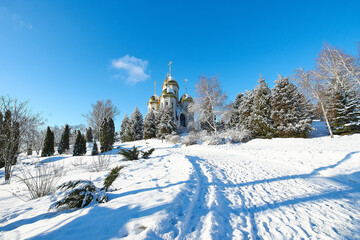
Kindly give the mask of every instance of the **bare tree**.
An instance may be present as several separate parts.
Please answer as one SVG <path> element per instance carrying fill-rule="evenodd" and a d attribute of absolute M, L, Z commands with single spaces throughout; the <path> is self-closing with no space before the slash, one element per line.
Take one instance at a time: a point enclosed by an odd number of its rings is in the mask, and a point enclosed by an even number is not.
<path fill-rule="evenodd" d="M 0 99 L 0 122 L 4 116 L 4 121 L 1 127 L 0 131 L 0 162 L 4 163 L 5 171 L 5 182 L 8 183 L 10 182 L 12 167 L 16 162 L 19 150 L 22 143 L 34 130 L 36 128 L 43 123 L 43 121 L 39 114 L 33 114 L 28 110 L 27 105 L 28 102 L 21 102 L 16 99 L 13 99 L 8 96 L 1 96 Z"/>
<path fill-rule="evenodd" d="M 195 100 L 195 103 L 192 105 L 191 110 L 194 113 L 198 114 L 200 123 L 204 126 L 206 125 L 207 130 L 212 130 L 217 134 L 218 127 L 217 121 L 222 114 L 224 113 L 225 109 L 225 103 L 227 98 L 226 94 L 222 91 L 218 77 L 209 78 L 204 76 L 200 76 L 198 82 L 196 86 L 196 92 L 198 96 Z"/>
<path fill-rule="evenodd" d="M 102 101 L 97 101 L 97 103 L 91 105 L 92 109 L 88 114 L 83 114 L 83 115 L 87 120 L 88 125 L 93 128 L 95 133 L 95 137 L 98 139 L 99 135 L 100 127 L 104 118 L 110 118 L 115 119 L 115 118 L 120 112 L 117 108 L 111 101 L 110 99 L 105 100 L 107 101 L 101 100 Z"/>
<path fill-rule="evenodd" d="M 305 71 L 305 70 L 301 68 L 296 70 L 295 71 L 295 77 L 294 79 L 299 88 L 304 94 L 305 96 L 318 102 L 322 111 L 323 116 L 326 122 L 331 138 L 333 138 L 333 134 L 328 118 L 328 114 L 325 107 L 325 99 L 326 101 L 325 93 L 327 82 L 322 78 L 317 78 L 318 74 L 315 74 L 314 71 Z"/>

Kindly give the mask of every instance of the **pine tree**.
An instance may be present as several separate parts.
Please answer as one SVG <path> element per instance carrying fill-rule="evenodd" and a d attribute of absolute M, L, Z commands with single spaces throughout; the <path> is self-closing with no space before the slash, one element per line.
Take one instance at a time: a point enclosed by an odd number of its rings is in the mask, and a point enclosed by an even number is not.
<path fill-rule="evenodd" d="M 303 95 L 302 95 L 294 84 L 290 83 L 289 79 L 285 77 L 281 77 L 279 74 L 279 78 L 275 82 L 276 84 L 272 92 L 272 112 L 271 116 L 273 121 L 273 125 L 275 132 L 275 136 L 280 137 L 308 137 L 311 127 L 312 120 L 310 111 L 311 107 L 308 103 Z"/>
<path fill-rule="evenodd" d="M 90 127 L 86 129 L 86 141 L 89 142 L 93 142 L 93 132 L 91 127 Z"/>
<path fill-rule="evenodd" d="M 127 142 L 128 141 L 132 141 L 141 140 L 143 137 L 143 127 L 144 129 L 143 123 L 143 119 L 142 115 L 138 109 L 138 107 L 136 107 L 129 121 L 129 123 L 126 129 L 125 134 L 128 138 Z"/>
<path fill-rule="evenodd" d="M 73 150 L 73 156 L 79 156 L 83 154 L 82 143 L 83 136 L 82 135 L 80 131 L 81 130 L 77 131 L 76 139 L 75 142 Z"/>
<path fill-rule="evenodd" d="M 253 104 L 251 108 L 250 121 L 250 128 L 251 132 L 254 137 L 267 138 L 271 138 L 273 132 L 271 114 L 271 92 L 266 83 L 264 78 L 260 77 L 259 82 L 257 86 L 254 91 L 254 100 Z"/>
<path fill-rule="evenodd" d="M 239 93 L 236 97 L 233 105 L 230 111 L 230 127 L 234 129 L 239 125 L 240 119 L 240 113 L 239 109 L 245 97 L 243 93 Z"/>
<path fill-rule="evenodd" d="M 82 133 L 81 138 L 81 154 L 84 155 L 85 155 L 87 151 L 86 144 L 86 139 L 84 135 Z"/>
<path fill-rule="evenodd" d="M 350 134 L 360 132 L 360 103 L 356 93 L 353 89 L 350 89 L 336 82 L 334 82 L 332 86 L 328 91 L 327 102 L 327 107 L 329 114 L 330 125 L 333 130 L 334 134 Z"/>
<path fill-rule="evenodd" d="M 129 123 L 129 119 L 126 113 L 125 115 L 122 122 L 121 127 L 120 134 L 120 138 L 121 142 L 125 142 L 127 141 L 126 130 L 127 126 Z"/>
<path fill-rule="evenodd" d="M 254 90 L 250 91 L 247 91 L 244 95 L 240 104 L 238 108 L 239 116 L 238 125 L 235 127 L 238 129 L 246 129 L 250 130 L 250 116 L 252 111 L 252 107 L 254 100 Z"/>
<path fill-rule="evenodd" d="M 94 142 L 91 155 L 94 156 L 94 155 L 98 155 L 98 147 L 96 142 Z"/>
<path fill-rule="evenodd" d="M 42 152 L 41 156 L 44 157 L 48 156 L 52 156 L 53 155 L 55 151 L 54 150 L 54 135 L 49 126 L 48 125 L 44 140 Z"/>
<path fill-rule="evenodd" d="M 108 122 L 106 118 L 105 118 L 102 123 L 100 127 L 100 149 L 102 153 L 108 151 Z"/>
<path fill-rule="evenodd" d="M 70 146 L 70 130 L 69 125 L 66 125 L 62 134 L 60 142 L 58 148 L 58 153 L 61 154 L 66 151 L 69 150 Z"/>
<path fill-rule="evenodd" d="M 108 118 L 108 130 L 107 128 L 108 136 L 108 142 L 109 148 L 113 149 L 113 145 L 115 142 L 115 127 L 113 119 L 111 118 L 112 117 Z"/>
<path fill-rule="evenodd" d="M 144 139 L 156 138 L 156 117 L 153 111 L 151 111 L 145 116 L 144 125 Z"/>
<path fill-rule="evenodd" d="M 156 134 L 158 138 L 164 139 L 166 135 L 172 134 L 176 134 L 177 126 L 174 121 L 172 108 L 170 107 L 165 107 L 160 119 L 160 122 L 157 129 L 157 134 Z"/>

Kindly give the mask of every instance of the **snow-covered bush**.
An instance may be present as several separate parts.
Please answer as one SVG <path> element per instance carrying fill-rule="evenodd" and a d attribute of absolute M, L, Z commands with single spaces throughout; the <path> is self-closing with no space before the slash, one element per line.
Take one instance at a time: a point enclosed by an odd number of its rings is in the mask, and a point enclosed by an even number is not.
<path fill-rule="evenodd" d="M 180 141 L 180 136 L 178 135 L 167 135 L 165 138 L 166 141 L 169 142 L 173 143 L 174 144 L 178 144 Z"/>
<path fill-rule="evenodd" d="M 20 173 L 21 173 L 19 177 L 21 182 L 25 184 L 30 195 L 30 199 L 35 199 L 44 196 L 48 195 L 54 191 L 57 183 L 66 172 L 63 166 L 57 165 L 52 163 L 44 164 L 36 163 L 34 169 L 28 166 L 22 165 L 20 168 Z"/>
<path fill-rule="evenodd" d="M 104 191 L 100 191 L 100 189 L 96 188 L 92 181 L 84 180 L 77 180 L 75 181 L 69 181 L 62 184 L 58 188 L 59 191 L 65 191 L 63 199 L 54 203 L 50 208 L 71 208 L 69 209 L 78 208 L 82 208 L 88 205 L 94 200 L 100 203 L 106 202 L 108 201 L 108 197 Z"/>
<path fill-rule="evenodd" d="M 219 134 L 212 134 L 210 135 L 209 133 L 209 135 L 205 137 L 202 139 L 204 143 L 205 143 L 209 145 L 218 145 L 226 143 L 224 142 L 226 141 L 222 138 L 221 138 Z"/>
<path fill-rule="evenodd" d="M 189 146 L 192 145 L 197 144 L 198 136 L 194 130 L 193 132 L 191 132 L 187 135 L 182 138 L 182 144 L 187 145 L 185 146 Z"/>
<path fill-rule="evenodd" d="M 238 143 L 242 142 L 243 143 L 247 142 L 252 139 L 251 132 L 248 130 L 244 128 L 240 130 L 230 129 L 224 131 L 219 134 L 221 138 L 222 138 L 226 141 L 224 142 L 234 143 Z"/>
<path fill-rule="evenodd" d="M 92 161 L 88 168 L 90 171 L 95 172 L 99 172 L 108 169 L 108 168 L 110 164 L 110 158 L 111 156 L 104 153 L 102 154 L 96 155 L 96 157 L 92 157 Z"/>

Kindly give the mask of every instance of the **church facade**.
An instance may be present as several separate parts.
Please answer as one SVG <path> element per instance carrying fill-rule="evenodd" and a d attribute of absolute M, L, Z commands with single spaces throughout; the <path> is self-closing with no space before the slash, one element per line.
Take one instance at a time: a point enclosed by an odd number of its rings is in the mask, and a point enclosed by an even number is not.
<path fill-rule="evenodd" d="M 189 113 L 189 105 L 193 102 L 193 98 L 188 94 L 186 89 L 185 93 L 179 98 L 180 94 L 179 90 L 180 90 L 178 83 L 172 75 L 171 72 L 171 61 L 169 64 L 170 68 L 169 72 L 167 76 L 162 85 L 162 92 L 159 97 L 156 93 L 156 81 L 155 84 L 155 92 L 153 96 L 151 96 L 147 104 L 148 108 L 148 112 L 153 111 L 158 112 L 159 110 L 168 106 L 172 106 L 174 122 L 182 129 L 187 128 L 189 124 L 189 122 L 193 121 L 193 115 Z M 187 80 L 185 78 L 185 85 Z"/>

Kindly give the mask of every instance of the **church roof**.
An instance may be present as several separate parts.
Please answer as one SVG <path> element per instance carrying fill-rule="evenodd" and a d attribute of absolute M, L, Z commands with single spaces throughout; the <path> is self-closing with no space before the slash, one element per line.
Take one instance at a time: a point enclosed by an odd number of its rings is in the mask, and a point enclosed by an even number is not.
<path fill-rule="evenodd" d="M 179 86 L 175 78 L 171 75 L 169 75 L 164 81 L 162 87 L 163 89 L 167 84 L 170 85 L 174 85 L 178 87 L 179 89 Z"/>
<path fill-rule="evenodd" d="M 149 102 L 150 103 L 157 103 L 159 99 L 159 98 L 155 93 L 154 95 L 150 97 Z"/>
<path fill-rule="evenodd" d="M 181 102 L 193 102 L 193 98 L 188 94 L 183 94 L 181 98 L 180 99 Z"/>

